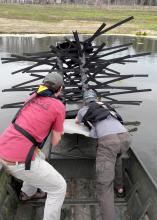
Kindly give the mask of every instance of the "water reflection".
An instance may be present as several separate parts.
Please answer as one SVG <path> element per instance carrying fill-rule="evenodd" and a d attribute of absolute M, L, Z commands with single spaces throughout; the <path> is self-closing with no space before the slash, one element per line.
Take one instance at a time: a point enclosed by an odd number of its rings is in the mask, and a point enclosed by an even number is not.
<path fill-rule="evenodd" d="M 0 37 L 0 51 L 4 51 L 7 53 L 12 53 L 21 54 L 25 52 L 33 52 L 44 51 L 48 49 L 50 45 L 56 45 L 56 42 L 60 42 L 64 41 L 65 37 L 67 38 L 71 38 L 73 36 L 58 36 L 34 37 L 16 36 L 12 36 L 6 37 L 8 36 L 4 37 Z M 105 36 L 102 36 L 97 38 L 96 42 L 98 45 L 104 42 L 106 43 L 106 46 L 113 46 L 121 44 L 132 43 L 133 43 L 133 48 L 136 52 L 137 53 L 147 51 L 151 51 L 149 52 L 156 53 L 157 51 L 157 39 L 146 38 L 138 37 L 126 36 L 109 35 Z M 89 36 L 84 36 L 85 39 Z"/>
<path fill-rule="evenodd" d="M 121 82 L 116 82 L 120 85 L 132 86 L 136 86 L 140 89 L 145 88 L 151 88 L 152 92 L 147 93 L 127 94 L 127 98 L 133 100 L 143 100 L 143 104 L 140 106 L 124 106 L 120 108 L 121 113 L 126 120 L 133 121 L 141 121 L 141 124 L 133 139 L 133 147 L 137 149 L 144 158 L 152 159 L 153 155 L 149 152 L 154 152 L 155 147 L 157 146 L 156 141 L 156 115 L 157 99 L 156 101 L 157 93 L 157 75 L 156 71 L 157 67 L 157 39 L 141 38 L 121 36 L 116 36 L 102 36 L 98 38 L 96 43 L 99 45 L 103 42 L 106 42 L 106 46 L 112 46 L 129 43 L 133 43 L 133 46 L 129 47 L 128 53 L 132 54 L 146 52 L 152 52 L 152 54 L 148 56 L 138 58 L 138 63 L 129 63 L 126 65 L 120 65 L 114 64 L 113 68 L 120 72 L 124 74 L 149 74 L 149 78 L 132 78 L 128 80 Z M 56 42 L 61 42 L 64 40 L 64 36 L 50 36 L 38 38 L 36 37 L 25 37 L 14 36 L 10 37 L 0 37 L 0 57 L 5 57 L 10 56 L 11 53 L 19 54 L 23 54 L 25 52 L 34 52 L 45 51 L 49 50 L 49 45 L 56 45 Z M 0 63 L 1 74 L 0 89 L 9 88 L 16 84 L 24 81 L 31 78 L 26 74 L 17 74 L 12 76 L 11 72 L 19 69 L 29 64 L 25 63 L 16 63 L 2 64 Z M 2 93 L 1 91 L 0 107 L 4 104 L 21 101 L 27 96 L 28 92 L 20 92 Z M 1 123 L 0 132 L 2 132 L 7 125 L 11 120 L 16 109 L 7 109 L 5 110 L 1 110 L 0 119 Z M 147 166 L 155 173 L 155 168 L 150 168 L 150 163 L 146 161 Z M 124 55 L 124 52 L 122 52 L 117 55 Z M 71 36 L 66 37 L 71 39 Z M 120 99 L 123 99 L 122 95 Z M 149 145 L 149 151 L 147 150 Z"/>

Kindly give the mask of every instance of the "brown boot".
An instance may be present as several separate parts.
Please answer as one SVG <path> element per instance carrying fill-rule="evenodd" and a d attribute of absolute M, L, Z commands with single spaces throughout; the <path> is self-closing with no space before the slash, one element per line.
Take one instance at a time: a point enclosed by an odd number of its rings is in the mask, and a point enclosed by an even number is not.
<path fill-rule="evenodd" d="M 23 192 L 21 191 L 19 198 L 21 201 L 27 201 L 31 200 L 38 199 L 46 198 L 46 194 L 47 196 L 46 192 L 44 192 L 41 190 L 37 191 L 34 195 L 30 196 L 29 196 Z"/>

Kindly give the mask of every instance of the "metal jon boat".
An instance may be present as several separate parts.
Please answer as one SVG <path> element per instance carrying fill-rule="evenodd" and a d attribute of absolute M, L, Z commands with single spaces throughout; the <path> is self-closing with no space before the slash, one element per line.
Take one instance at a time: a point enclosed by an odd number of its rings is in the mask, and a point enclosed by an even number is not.
<path fill-rule="evenodd" d="M 51 151 L 48 150 L 50 146 L 49 141 L 47 141 L 46 145 L 48 160 L 65 178 L 68 185 L 67 192 L 63 207 L 62 206 L 61 220 L 101 220 L 100 215 L 99 206 L 95 192 L 95 154 L 96 142 L 92 139 L 86 136 L 88 132 L 77 126 L 70 127 L 70 131 L 67 130 L 59 146 Z M 140 160 L 132 149 L 123 157 L 123 165 L 124 183 L 126 191 L 126 194 L 124 198 L 115 198 L 115 203 L 118 220 L 156 220 L 157 188 L 149 174 Z M 0 172 L 0 220 L 42 220 L 45 199 L 35 200 L 31 200 L 24 203 L 20 202 L 18 198 L 18 194 L 20 189 L 21 183 L 3 171 L 2 169 Z M 71 119 L 68 124 L 72 124 Z"/>

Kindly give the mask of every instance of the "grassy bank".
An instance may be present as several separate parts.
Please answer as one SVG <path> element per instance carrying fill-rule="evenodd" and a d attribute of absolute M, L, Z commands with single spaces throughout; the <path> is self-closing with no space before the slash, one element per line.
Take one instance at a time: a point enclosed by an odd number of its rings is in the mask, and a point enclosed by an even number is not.
<path fill-rule="evenodd" d="M 100 8 L 92 7 L 76 6 L 78 7 L 63 5 L 59 6 L 49 5 L 10 5 L 0 4 L 0 32 L 3 33 L 71 33 L 72 30 L 77 30 L 82 33 L 92 33 L 103 22 L 107 23 L 108 25 L 112 24 L 129 16 L 133 15 L 135 19 L 125 24 L 120 28 L 118 28 L 109 33 L 136 34 L 157 35 L 157 9 L 155 8 L 148 9 L 140 8 L 126 8 L 121 9 L 117 8 L 108 8 L 102 7 Z"/>

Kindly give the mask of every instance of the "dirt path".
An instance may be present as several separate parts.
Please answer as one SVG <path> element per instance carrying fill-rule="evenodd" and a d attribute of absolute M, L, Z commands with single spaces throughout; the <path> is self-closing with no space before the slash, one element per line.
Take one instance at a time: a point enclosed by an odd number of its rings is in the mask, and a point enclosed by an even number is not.
<path fill-rule="evenodd" d="M 59 22 L 52 23 L 35 21 L 26 20 L 8 19 L 4 18 L 0 18 L 0 32 L 3 33 L 67 33 L 71 34 L 72 32 L 73 31 L 78 30 L 79 32 L 88 33 L 90 32 L 91 33 L 95 31 L 101 24 L 101 22 L 83 21 L 78 21 L 66 20 Z"/>
<path fill-rule="evenodd" d="M 3 34 L 32 34 L 71 34 L 72 32 L 77 30 L 80 33 L 88 34 L 89 33 L 94 33 L 99 27 L 102 23 L 103 22 L 93 21 L 83 21 L 69 20 L 65 20 L 57 22 L 50 22 L 52 23 L 47 22 L 43 22 L 27 20 L 10 19 L 4 18 L 0 18 L 0 33 Z M 139 31 L 139 27 L 131 25 L 132 24 L 126 24 L 118 28 L 114 29 L 114 33 L 113 31 L 108 32 L 111 34 L 111 33 L 120 34 L 131 34 L 135 35 Z M 141 32 L 145 32 L 150 36 L 157 36 L 157 31 L 144 30 L 140 30 Z M 108 27 L 111 24 L 107 24 Z"/>

